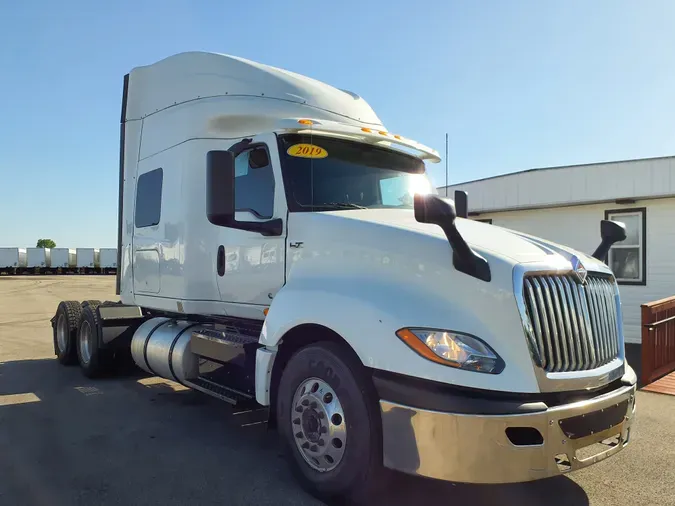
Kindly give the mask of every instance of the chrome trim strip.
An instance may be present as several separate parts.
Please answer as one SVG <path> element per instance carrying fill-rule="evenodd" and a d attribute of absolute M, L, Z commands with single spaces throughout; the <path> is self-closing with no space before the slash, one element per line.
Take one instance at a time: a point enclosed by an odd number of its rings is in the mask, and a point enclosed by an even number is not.
<path fill-rule="evenodd" d="M 556 319 L 555 308 L 551 296 L 551 292 L 548 288 L 543 291 L 544 298 L 547 304 L 546 310 L 550 316 L 550 320 L 552 333 L 552 339 L 554 346 L 555 359 L 552 361 L 555 369 L 559 368 L 562 360 L 561 355 L 561 341 L 558 332 L 558 327 Z M 542 286 L 549 285 L 548 279 L 544 278 L 540 281 Z"/>
<path fill-rule="evenodd" d="M 579 335 L 579 326 L 576 314 L 577 310 L 574 299 L 572 295 L 573 289 L 568 277 L 562 277 L 562 284 L 564 288 L 565 297 L 569 308 L 569 318 L 568 325 L 570 326 L 571 346 L 574 350 L 574 356 L 575 358 L 572 363 L 573 369 L 584 369 L 583 361 L 583 355 L 581 345 L 581 339 Z"/>
<path fill-rule="evenodd" d="M 612 326 L 613 328 L 614 341 L 613 339 L 614 347 L 614 355 L 618 355 L 618 347 L 619 339 L 621 334 L 617 323 L 619 319 L 619 315 L 616 309 L 616 299 L 619 296 L 614 297 L 610 286 L 608 286 L 607 289 L 609 297 L 609 306 L 612 313 L 613 320 L 616 324 Z"/>
<path fill-rule="evenodd" d="M 554 325 L 558 331 L 557 336 L 558 358 L 557 365 L 558 369 L 567 370 L 569 366 L 565 330 L 562 324 L 561 305 L 555 285 L 554 279 L 550 277 L 545 277 L 550 289 L 547 293 L 547 297 L 549 293 L 553 304 L 553 309 L 552 314 L 555 321 Z"/>
<path fill-rule="evenodd" d="M 613 295 L 609 283 L 605 283 L 604 289 L 606 298 L 605 297 L 605 301 L 609 315 L 611 320 L 609 323 L 612 345 L 611 351 L 613 356 L 615 356 L 617 352 L 617 345 L 618 339 L 617 328 L 616 324 L 611 322 L 616 322 L 617 316 L 614 305 L 612 302 L 612 297 Z"/>
<path fill-rule="evenodd" d="M 538 350 L 545 350 L 542 331 L 539 314 L 535 300 L 535 294 L 533 284 L 531 280 L 526 280 L 526 286 L 528 298 L 534 314 L 534 328 L 536 337 L 536 341 L 538 346 Z M 539 363 L 540 366 L 546 368 L 548 360 L 545 354 L 538 351 Z"/>
<path fill-rule="evenodd" d="M 590 361 L 590 367 L 594 368 L 598 366 L 599 361 L 596 354 L 596 349 L 595 336 L 592 325 L 592 320 L 590 314 L 590 304 L 586 296 L 586 291 L 584 286 L 578 286 L 582 306 L 582 310 L 584 317 L 584 325 L 588 338 L 588 345 Z"/>
<path fill-rule="evenodd" d="M 536 278 L 532 278 L 533 281 L 536 287 L 537 298 L 539 303 L 539 307 L 542 312 L 542 322 L 544 335 L 548 346 L 546 350 L 547 361 L 549 364 L 555 362 L 553 355 L 553 347 L 548 320 L 548 312 L 547 312 L 542 293 L 542 288 L 540 280 Z"/>
<path fill-rule="evenodd" d="M 591 362 L 591 357 L 589 347 L 589 338 L 584 318 L 583 308 L 581 302 L 580 291 L 579 287 L 575 282 L 571 288 L 575 306 L 576 315 L 578 326 L 577 328 L 580 341 L 581 364 L 584 369 L 589 369 Z"/>
<path fill-rule="evenodd" d="M 566 296 L 564 287 L 560 277 L 555 279 L 556 284 L 560 293 L 560 297 L 566 333 L 566 344 L 569 349 L 569 358 L 568 365 L 572 370 L 576 370 L 577 366 L 577 359 L 576 361 L 577 353 L 575 347 L 575 341 L 570 321 L 570 309 L 572 306 Z M 566 278 L 562 278 L 566 281 Z"/>

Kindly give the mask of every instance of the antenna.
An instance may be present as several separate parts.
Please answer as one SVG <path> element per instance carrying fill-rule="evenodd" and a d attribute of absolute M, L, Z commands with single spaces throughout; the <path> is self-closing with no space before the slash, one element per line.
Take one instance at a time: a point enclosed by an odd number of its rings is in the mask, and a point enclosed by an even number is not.
<path fill-rule="evenodd" d="M 447 198 L 448 194 L 448 184 L 449 186 L 448 177 L 448 133 L 446 133 L 445 136 L 445 174 L 446 178 L 445 187 L 445 195 Z"/>

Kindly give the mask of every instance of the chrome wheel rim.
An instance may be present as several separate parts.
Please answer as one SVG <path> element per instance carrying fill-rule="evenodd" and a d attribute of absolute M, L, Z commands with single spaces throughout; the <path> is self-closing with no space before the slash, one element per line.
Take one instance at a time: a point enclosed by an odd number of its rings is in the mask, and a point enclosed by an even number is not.
<path fill-rule="evenodd" d="M 60 353 L 65 353 L 67 347 L 68 335 L 68 331 L 66 319 L 65 314 L 61 313 L 57 321 L 57 330 L 56 328 L 57 336 L 57 342 Z"/>
<path fill-rule="evenodd" d="M 82 361 L 85 365 L 89 363 L 91 358 L 92 342 L 92 333 L 90 324 L 86 320 L 82 324 L 80 331 L 79 342 L 80 354 Z"/>
<path fill-rule="evenodd" d="M 293 436 L 299 452 L 310 467 L 319 472 L 329 472 L 336 468 L 342 460 L 346 448 L 347 436 L 347 431 L 343 409 L 336 393 L 326 382 L 318 378 L 310 378 L 301 383 L 294 395 L 292 404 L 291 421 Z"/>

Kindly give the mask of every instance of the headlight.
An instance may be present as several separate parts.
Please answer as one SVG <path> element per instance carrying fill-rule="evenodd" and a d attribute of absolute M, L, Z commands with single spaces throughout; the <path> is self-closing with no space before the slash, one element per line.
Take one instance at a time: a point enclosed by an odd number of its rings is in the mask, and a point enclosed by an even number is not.
<path fill-rule="evenodd" d="M 465 334 L 442 330 L 414 328 L 403 328 L 396 332 L 397 336 L 418 354 L 432 361 L 445 365 L 462 369 L 494 374 L 501 373 L 505 365 L 500 356 L 485 343 L 475 337 Z"/>

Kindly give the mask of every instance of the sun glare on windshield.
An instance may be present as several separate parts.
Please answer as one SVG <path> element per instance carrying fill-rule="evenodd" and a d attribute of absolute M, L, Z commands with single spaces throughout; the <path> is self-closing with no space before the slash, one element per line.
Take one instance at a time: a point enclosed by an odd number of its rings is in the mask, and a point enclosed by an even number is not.
<path fill-rule="evenodd" d="M 412 196 L 416 193 L 425 195 L 431 193 L 432 191 L 431 185 L 429 179 L 425 175 L 419 174 L 413 174 L 409 179 L 408 193 Z"/>

